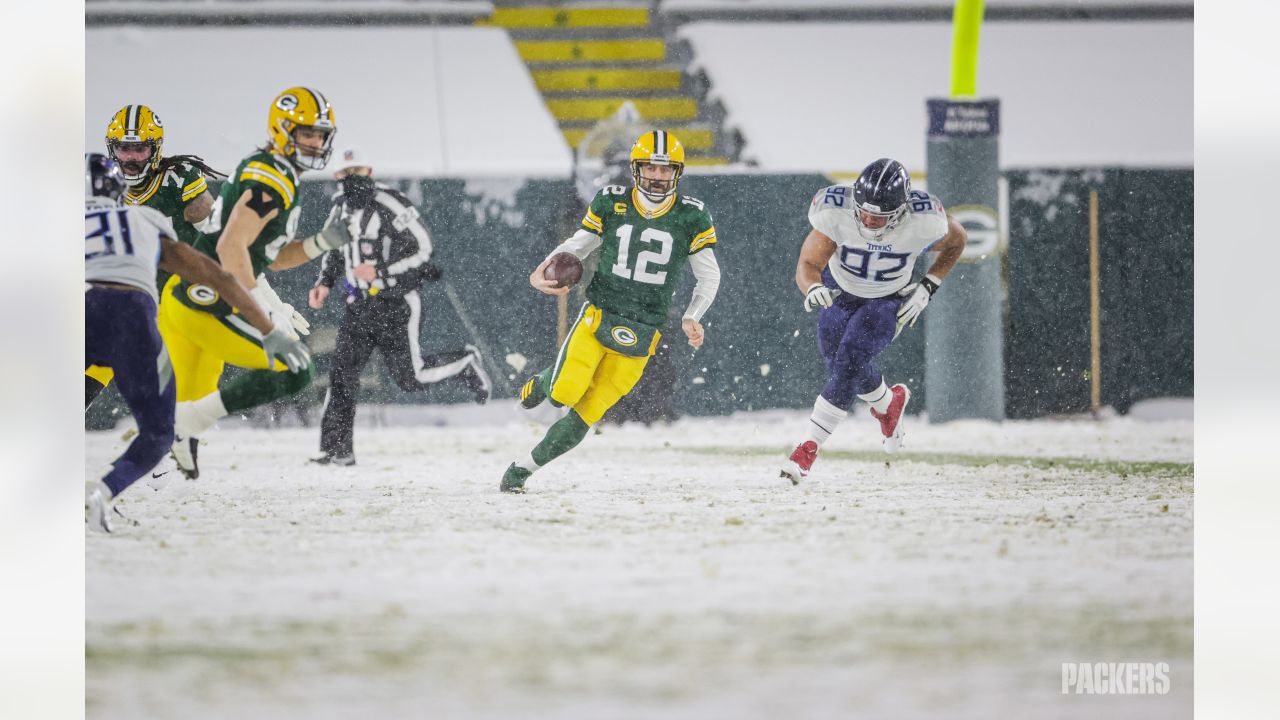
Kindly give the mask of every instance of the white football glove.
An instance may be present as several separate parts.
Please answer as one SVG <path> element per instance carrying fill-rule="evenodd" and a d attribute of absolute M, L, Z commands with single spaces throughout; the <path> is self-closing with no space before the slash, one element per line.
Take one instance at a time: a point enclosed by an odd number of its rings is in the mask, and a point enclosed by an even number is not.
<path fill-rule="evenodd" d="M 290 304 L 282 302 L 278 308 L 281 314 L 287 317 L 293 328 L 299 335 L 310 335 L 310 323 L 295 307 Z"/>
<path fill-rule="evenodd" d="M 920 282 L 911 284 L 905 287 L 896 294 L 905 298 L 899 308 L 897 314 L 897 326 L 894 337 L 905 327 L 913 327 L 918 318 L 928 304 L 932 296 L 938 288 L 941 281 L 927 274 Z"/>
<path fill-rule="evenodd" d="M 296 334 L 309 335 L 310 322 L 295 309 L 291 304 L 285 303 L 268 283 L 264 274 L 257 276 L 257 285 L 252 292 L 257 300 L 274 316 L 278 316 L 287 320 L 291 325 Z"/>
<path fill-rule="evenodd" d="M 276 329 L 287 329 L 289 333 L 297 337 L 293 331 L 288 315 L 283 314 L 277 306 L 278 297 L 266 282 L 263 277 L 259 276 L 255 287 L 249 290 L 250 294 L 260 307 L 269 317 Z"/>
<path fill-rule="evenodd" d="M 837 296 L 841 294 L 841 290 L 837 289 L 833 290 L 820 283 L 815 283 L 808 288 L 804 301 L 804 308 L 806 312 L 810 312 L 816 308 L 820 308 L 825 309 L 830 307 Z"/>

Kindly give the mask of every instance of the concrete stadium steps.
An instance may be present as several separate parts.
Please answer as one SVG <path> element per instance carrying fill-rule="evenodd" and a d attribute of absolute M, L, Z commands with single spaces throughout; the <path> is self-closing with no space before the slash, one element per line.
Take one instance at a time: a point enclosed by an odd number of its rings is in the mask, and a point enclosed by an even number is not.
<path fill-rule="evenodd" d="M 624 7 L 601 7 L 547 6 L 537 7 L 509 6 L 495 8 L 494 14 L 489 18 L 476 24 L 500 27 L 510 30 L 534 30 L 574 28 L 646 28 L 651 24 L 648 6 Z"/>
<path fill-rule="evenodd" d="M 584 93 L 624 91 L 643 92 L 682 89 L 684 82 L 683 72 L 678 68 L 621 68 L 589 67 L 587 68 L 533 70 L 532 74 L 536 86 L 544 93 Z"/>
<path fill-rule="evenodd" d="M 699 109 L 697 101 L 690 97 L 645 98 L 615 97 L 603 98 L 552 98 L 548 97 L 545 103 L 559 121 L 603 120 L 614 114 L 624 102 L 630 100 L 644 119 L 653 121 L 690 120 L 697 118 Z"/>
<path fill-rule="evenodd" d="M 716 130 L 710 125 L 689 125 L 667 124 L 664 129 L 676 136 L 685 148 L 688 153 L 706 154 L 714 150 L 716 142 Z M 584 138 L 593 126 L 594 122 L 562 123 L 562 131 L 568 144 L 574 147 Z"/>
<path fill-rule="evenodd" d="M 736 154 L 739 143 L 720 129 L 721 109 L 704 107 L 705 77 L 691 76 L 687 71 L 688 49 L 673 41 L 650 10 L 651 3 L 566 4 L 550 5 L 529 0 L 499 0 L 492 16 L 477 24 L 506 29 L 570 146 L 574 148 L 595 123 L 614 114 L 624 101 L 631 101 L 644 119 L 665 125 L 685 143 L 688 165 L 723 164 Z"/>
<path fill-rule="evenodd" d="M 666 42 L 660 38 L 636 38 L 632 39 L 587 40 L 516 40 L 515 45 L 520 56 L 526 63 L 577 63 L 586 61 L 605 62 L 664 62 L 667 56 Z"/>

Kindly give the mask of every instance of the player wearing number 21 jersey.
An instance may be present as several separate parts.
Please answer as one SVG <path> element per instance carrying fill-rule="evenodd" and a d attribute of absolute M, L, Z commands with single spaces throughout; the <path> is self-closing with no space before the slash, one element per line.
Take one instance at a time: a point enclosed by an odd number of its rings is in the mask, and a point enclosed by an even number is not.
<path fill-rule="evenodd" d="M 174 436 L 175 390 L 172 367 L 156 323 L 157 305 L 156 273 L 158 267 L 207 284 L 225 297 L 263 338 L 264 359 L 279 357 L 298 370 L 309 361 L 306 347 L 291 336 L 291 328 L 279 328 L 242 286 L 205 256 L 179 242 L 171 221 L 153 208 L 120 204 L 127 180 L 119 163 L 101 154 L 85 154 L 86 190 L 85 217 L 85 363 L 114 368 L 118 387 L 137 424 L 138 433 L 126 451 L 103 477 L 86 484 L 86 520 L 94 530 L 111 531 L 110 501 L 160 460 Z"/>
<path fill-rule="evenodd" d="M 885 452 L 897 452 L 903 436 L 901 418 L 911 393 L 904 384 L 888 387 L 874 361 L 905 326 L 912 326 L 959 257 L 966 243 L 965 230 L 948 216 L 936 196 L 911 189 L 909 175 L 900 163 L 883 157 L 867 166 L 853 185 L 833 185 L 816 193 L 807 215 L 813 229 L 803 243 L 796 271 L 796 283 L 804 296 L 805 311 L 818 310 L 818 342 L 828 373 L 808 424 L 808 437 L 797 446 L 780 472 L 795 484 L 808 473 L 820 447 L 846 415 L 855 398 L 867 402 L 880 425 Z M 936 258 L 920 282 L 910 282 L 917 258 L 926 250 L 936 251 Z"/>
<path fill-rule="evenodd" d="M 634 387 L 658 345 L 669 307 L 686 265 L 691 267 L 697 283 L 682 319 L 682 328 L 692 348 L 703 344 L 704 332 L 700 320 L 716 296 L 721 275 L 712 249 L 718 240 L 712 219 L 701 200 L 675 193 L 684 165 L 684 149 L 674 136 L 662 130 L 642 134 L 630 152 L 633 187 L 609 186 L 599 191 L 585 214 L 579 231 L 555 249 L 532 273 L 529 283 L 545 294 L 564 295 L 569 287 L 556 288 L 543 274 L 553 256 L 564 251 L 583 259 L 599 248 L 598 266 L 586 292 L 587 302 L 581 307 L 554 364 L 526 382 L 519 393 L 523 407 L 532 408 L 549 398 L 553 405 L 570 407 L 568 414 L 554 424 L 531 453 L 509 465 L 499 487 L 505 492 L 523 492 L 525 480 L 539 468 L 579 444 L 593 424 Z"/>

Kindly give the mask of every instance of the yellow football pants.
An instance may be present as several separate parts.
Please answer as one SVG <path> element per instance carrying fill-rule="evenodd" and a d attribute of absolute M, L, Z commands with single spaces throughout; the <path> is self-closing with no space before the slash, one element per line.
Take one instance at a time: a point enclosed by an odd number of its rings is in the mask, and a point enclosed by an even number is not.
<path fill-rule="evenodd" d="M 641 377 L 649 358 L 624 355 L 604 346 L 595 338 L 594 333 L 601 320 L 601 311 L 593 305 L 587 305 L 575 323 L 561 349 L 552 375 L 550 397 L 557 402 L 574 409 L 588 426 L 597 423 L 607 411 L 632 389 Z M 660 336 L 658 332 L 649 350 L 651 356 Z"/>
<path fill-rule="evenodd" d="M 177 402 L 197 400 L 216 391 L 225 364 L 256 370 L 270 369 L 280 372 L 287 371 L 287 366 L 277 360 L 271 366 L 259 341 L 254 340 L 251 334 L 257 332 L 245 321 L 244 325 L 247 331 L 234 329 L 222 319 L 212 314 L 190 308 L 171 295 L 180 279 L 177 275 L 170 278 L 164 289 L 158 315 L 159 330 L 169 353 L 177 385 Z"/>

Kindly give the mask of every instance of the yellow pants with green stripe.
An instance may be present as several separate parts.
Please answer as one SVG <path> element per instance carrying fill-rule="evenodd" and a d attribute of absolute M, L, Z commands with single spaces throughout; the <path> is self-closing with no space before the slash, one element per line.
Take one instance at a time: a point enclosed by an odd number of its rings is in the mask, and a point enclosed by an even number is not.
<path fill-rule="evenodd" d="M 551 379 L 549 394 L 552 400 L 574 409 L 588 426 L 597 423 L 607 411 L 632 389 L 641 377 L 649 359 L 655 351 L 661 334 L 656 332 L 647 356 L 637 357 L 625 355 L 606 347 L 596 339 L 594 333 L 601 320 L 601 310 L 593 305 L 587 304 L 572 327 L 558 355 Z"/>
<path fill-rule="evenodd" d="M 224 365 L 229 364 L 246 369 L 286 371 L 288 367 L 277 360 L 270 366 L 259 340 L 253 338 L 257 332 L 244 320 L 244 329 L 236 330 L 224 319 L 212 314 L 191 308 L 172 296 L 180 279 L 173 275 L 165 286 L 158 314 L 159 329 L 169 353 L 177 385 L 177 402 L 196 400 L 217 391 Z"/>

